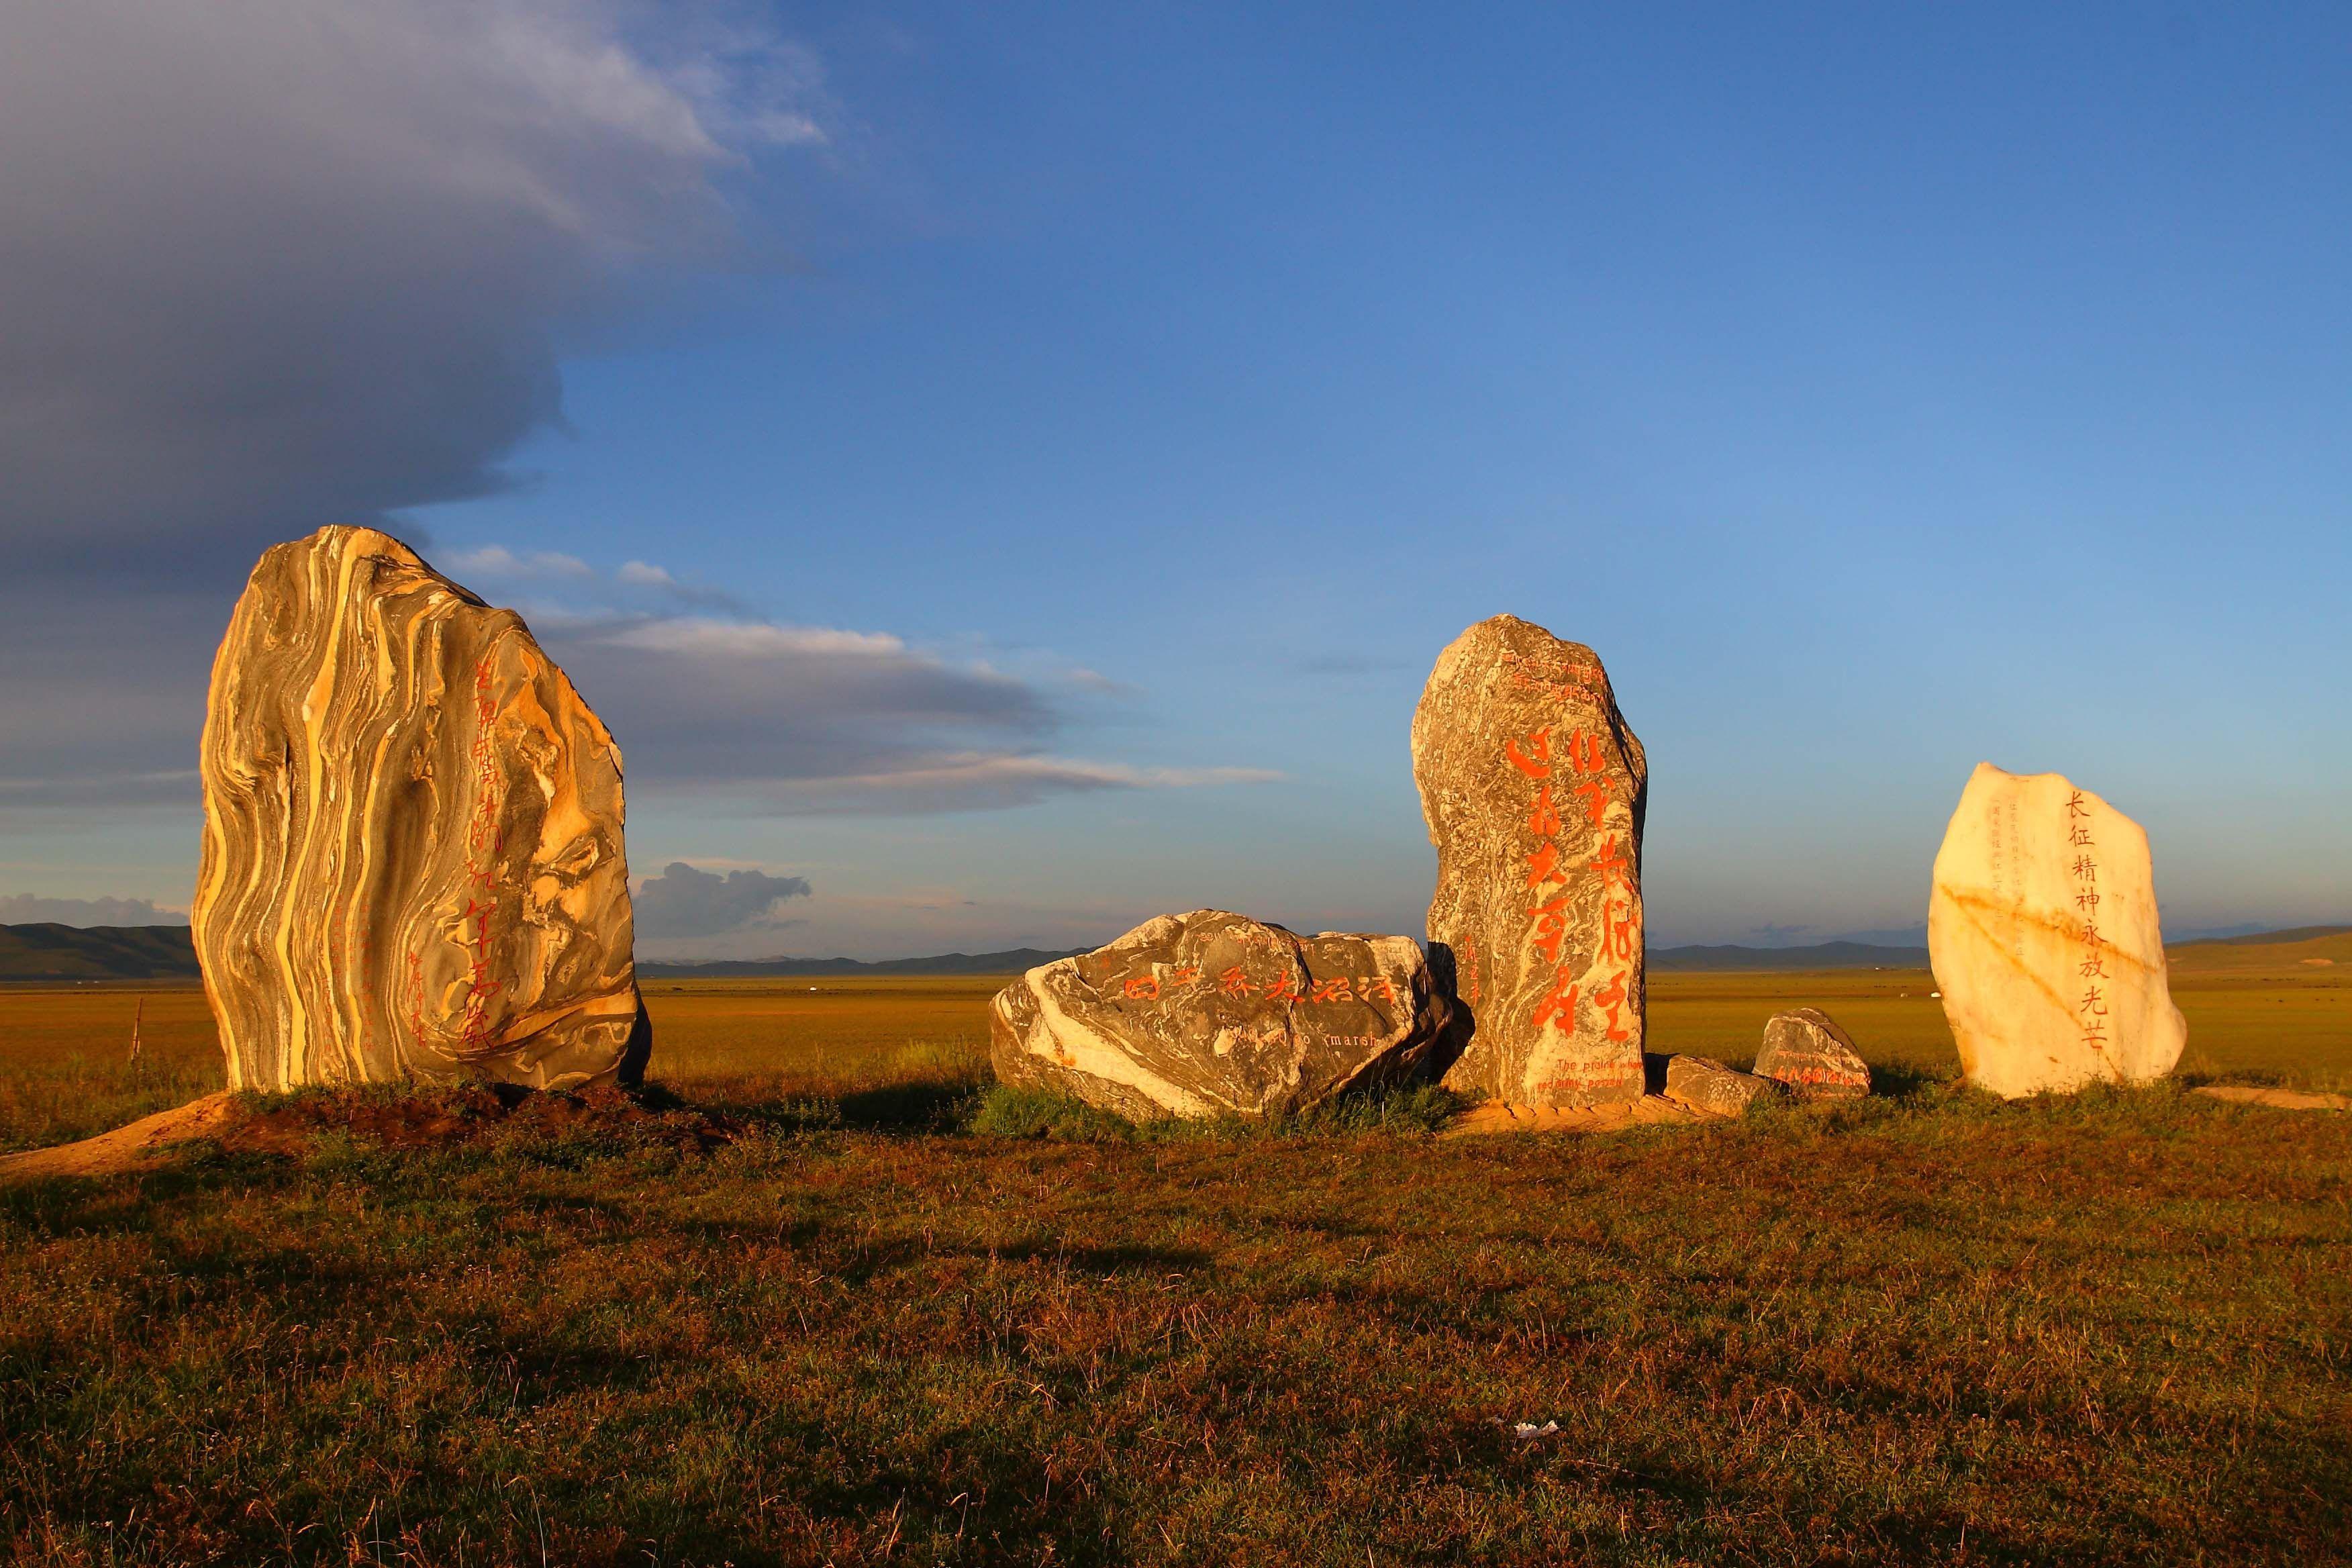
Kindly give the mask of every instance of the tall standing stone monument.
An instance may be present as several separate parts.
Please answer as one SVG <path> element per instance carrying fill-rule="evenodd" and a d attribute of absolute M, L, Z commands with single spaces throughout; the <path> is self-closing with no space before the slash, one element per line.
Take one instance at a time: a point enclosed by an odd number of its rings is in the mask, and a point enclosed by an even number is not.
<path fill-rule="evenodd" d="M 2014 775 L 1982 763 L 1969 781 L 1935 863 L 1928 923 L 1930 960 L 1968 1081 L 2006 1097 L 2074 1090 L 2095 1081 L 2139 1083 L 2168 1074 L 2185 1046 L 2186 1023 L 2170 1000 L 2147 837 L 2136 822 L 2060 774 Z"/>
<path fill-rule="evenodd" d="M 651 1042 L 633 973 L 633 926 L 623 840 L 622 757 L 611 736 L 513 612 L 490 608 L 385 533 L 332 526 L 265 552 L 238 602 L 214 667 L 201 757 L 205 826 L 192 928 L 234 1089 L 465 1077 L 551 1088 L 635 1078 Z"/>
<path fill-rule="evenodd" d="M 1229 911 L 1200 910 L 1154 918 L 1100 950 L 1034 968 L 992 1001 L 992 1062 L 1002 1082 L 1068 1093 L 1129 1118 L 1262 1117 L 1312 1109 L 1357 1086 L 1402 1081 L 1428 1067 L 1451 1014 L 1417 943 L 1408 937 L 1331 932 L 1307 937 Z"/>
<path fill-rule="evenodd" d="M 1414 717 L 1412 749 L 1423 809 L 1440 862 L 1427 930 L 1441 971 L 1449 963 L 1454 994 L 1470 1017 L 1467 1045 L 1444 1079 L 1447 1086 L 1520 1104 L 1553 1109 L 1640 1099 L 1643 1092 L 1644 954 L 1640 864 L 1647 784 L 1644 752 L 1617 708 L 1605 670 L 1591 650 L 1511 616 L 1499 616 L 1470 627 L 1439 656 Z"/>

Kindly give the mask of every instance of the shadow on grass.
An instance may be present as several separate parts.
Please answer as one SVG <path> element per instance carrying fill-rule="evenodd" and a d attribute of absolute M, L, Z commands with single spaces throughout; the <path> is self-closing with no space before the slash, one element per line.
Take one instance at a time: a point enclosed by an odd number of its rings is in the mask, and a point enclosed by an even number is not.
<path fill-rule="evenodd" d="M 1433 1084 L 1381 1088 L 1349 1093 L 1332 1103 L 1300 1113 L 1250 1120 L 1231 1114 L 1196 1121 L 1168 1117 L 1136 1122 L 1058 1092 L 997 1084 L 972 1096 L 962 1129 L 976 1135 L 1091 1142 L 1229 1141 L 1375 1131 L 1423 1135 L 1433 1133 L 1466 1107 L 1461 1097 Z"/>
<path fill-rule="evenodd" d="M 1942 1095 L 1952 1088 L 1954 1081 L 1929 1069 L 1911 1063 L 1893 1062 L 1872 1066 L 1870 1071 L 1872 1097 L 1910 1100 L 1918 1100 Z"/>

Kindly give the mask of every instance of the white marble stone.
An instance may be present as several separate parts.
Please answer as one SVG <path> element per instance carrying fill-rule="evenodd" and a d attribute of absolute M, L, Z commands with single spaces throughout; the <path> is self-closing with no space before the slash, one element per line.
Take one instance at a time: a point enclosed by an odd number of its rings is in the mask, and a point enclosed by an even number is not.
<path fill-rule="evenodd" d="M 2005 1097 L 2077 1089 L 2095 1082 L 2142 1083 L 2170 1072 L 2185 1044 L 2186 1024 L 2170 999 L 2147 838 L 2138 824 L 2060 774 L 2015 775 L 1983 763 L 1968 784 L 1935 863 L 1928 924 L 1931 962 L 1968 1081 Z"/>

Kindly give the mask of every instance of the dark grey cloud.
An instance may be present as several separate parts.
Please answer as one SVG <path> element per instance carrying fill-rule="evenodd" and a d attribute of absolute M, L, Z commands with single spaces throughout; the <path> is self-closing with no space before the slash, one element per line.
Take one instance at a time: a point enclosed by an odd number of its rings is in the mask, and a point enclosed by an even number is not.
<path fill-rule="evenodd" d="M 727 796 L 738 808 L 769 813 L 890 815 L 1012 807 L 1069 793 L 1251 782 L 1276 776 L 1260 770 L 1147 768 L 1060 756 L 1051 747 L 1066 722 L 1041 685 L 973 663 L 950 661 L 887 635 L 690 616 L 573 617 L 536 616 L 534 626 L 621 742 L 632 784 Z"/>
<path fill-rule="evenodd" d="M 723 875 L 704 871 L 684 862 L 671 862 L 659 876 L 644 879 L 632 898 L 637 933 L 650 940 L 712 936 L 752 927 L 772 928 L 795 923 L 775 918 L 776 907 L 791 899 L 810 897 L 810 883 L 799 877 L 774 877 L 754 869 L 733 869 Z"/>
<path fill-rule="evenodd" d="M 761 150 L 821 140 L 824 103 L 815 62 L 788 41 L 699 7 L 566 0 L 220 0 L 205 5 L 79 0 L 0 7 L 0 530 L 10 568 L 0 580 L 0 815 L 187 802 L 210 656 L 246 574 L 263 547 L 329 522 L 379 522 L 397 509 L 483 494 L 512 482 L 501 462 L 520 438 L 562 417 L 558 358 L 565 344 L 621 319 L 656 289 L 710 264 L 741 266 L 727 190 Z"/>
<path fill-rule="evenodd" d="M 20 567 L 74 565 L 163 578 L 187 563 L 249 562 L 264 544 L 329 521 L 370 521 L 395 509 L 478 495 L 509 482 L 499 462 L 528 432 L 560 417 L 559 345 L 625 304 L 648 274 L 725 258 L 733 233 L 720 184 L 751 147 L 816 138 L 814 65 L 783 41 L 738 34 L 664 58 L 631 40 L 626 10 L 564 0 L 223 0 L 205 5 L 78 0 L 0 11 L 0 297 L 9 303 L 0 340 L 0 520 Z"/>
<path fill-rule="evenodd" d="M 559 356 L 687 275 L 745 264 L 730 192 L 762 152 L 823 142 L 829 110 L 814 59 L 784 39 L 708 8 L 644 0 L 218 0 L 205 5 L 76 0 L 0 7 L 0 515 L 11 571 L 0 580 L 0 826 L 35 833 L 67 816 L 191 806 L 208 663 L 244 576 L 264 547 L 330 522 L 368 522 L 413 537 L 400 510 L 497 491 L 517 442 L 562 417 Z M 436 563 L 492 596 L 541 596 L 567 608 L 530 618 L 623 741 L 634 784 L 728 795 L 751 811 L 909 812 L 1018 805 L 1061 792 L 1201 783 L 1256 774 L 1131 768 L 1058 756 L 1052 743 L 1067 724 L 1042 682 L 919 652 L 887 636 L 768 626 L 730 595 L 641 561 L 612 564 L 489 548 Z"/>
<path fill-rule="evenodd" d="M 149 900 L 108 898 L 90 899 L 54 898 L 30 894 L 0 896 L 0 924 L 58 923 L 76 927 L 188 924 L 186 912 L 160 909 Z"/>

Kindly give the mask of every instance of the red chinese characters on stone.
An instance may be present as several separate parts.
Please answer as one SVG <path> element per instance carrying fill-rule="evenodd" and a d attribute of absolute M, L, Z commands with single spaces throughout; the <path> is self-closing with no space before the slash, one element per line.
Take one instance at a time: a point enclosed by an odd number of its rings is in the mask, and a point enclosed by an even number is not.
<path fill-rule="evenodd" d="M 1551 984 L 1533 1012 L 1534 1026 L 1574 1033 L 1579 988 L 1574 980 L 1578 955 L 1566 951 L 1568 891 L 1574 881 L 1559 842 L 1565 827 L 1554 795 L 1555 783 L 1564 784 L 1598 840 L 1586 870 L 1603 889 L 1601 941 L 1594 963 L 1613 966 L 1607 984 L 1590 999 L 1603 1016 L 1607 1037 L 1616 1043 L 1632 1038 L 1620 1018 L 1627 998 L 1631 967 L 1639 957 L 1640 931 L 1632 900 L 1632 868 L 1615 833 L 1599 833 L 1612 800 L 1605 780 L 1608 758 L 1601 737 L 1581 729 L 1558 737 L 1547 727 L 1505 742 L 1505 762 L 1538 784 L 1526 824 L 1534 842 L 1525 855 L 1524 889 L 1538 901 L 1531 905 L 1529 943 L 1553 971 Z"/>
<path fill-rule="evenodd" d="M 1596 993 L 1593 999 L 1596 1006 L 1605 1012 L 1607 1038 L 1613 1042 L 1623 1042 L 1631 1039 L 1631 1034 L 1622 1026 L 1620 1013 L 1627 999 L 1626 976 L 1622 973 L 1612 976 L 1608 984 Z"/>
<path fill-rule="evenodd" d="M 1507 741 L 1505 750 L 1507 760 L 1517 770 L 1532 778 L 1543 778 L 1550 772 L 1549 726 L 1535 729 L 1523 742 L 1517 739 Z"/>
<path fill-rule="evenodd" d="M 1538 1028 L 1549 1026 L 1572 1031 L 1579 988 L 1567 965 L 1562 965 L 1555 971 L 1551 989 L 1538 1001 L 1532 1020 Z"/>
<path fill-rule="evenodd" d="M 1561 832 L 1561 821 L 1553 804 L 1551 783 L 1547 779 L 1541 785 L 1528 823 L 1528 831 L 1539 838 L 1549 837 Z"/>

